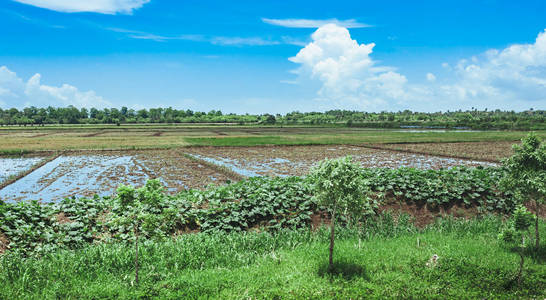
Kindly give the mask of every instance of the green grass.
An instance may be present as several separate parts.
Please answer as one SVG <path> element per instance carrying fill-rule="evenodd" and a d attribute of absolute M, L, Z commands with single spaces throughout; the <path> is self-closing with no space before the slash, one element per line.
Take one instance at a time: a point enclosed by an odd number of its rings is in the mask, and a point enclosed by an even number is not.
<path fill-rule="evenodd" d="M 184 139 L 189 145 L 196 146 L 248 146 L 271 145 L 310 145 L 343 144 L 355 144 L 396 143 L 461 142 L 477 142 L 518 141 L 526 135 L 526 132 L 504 131 L 474 132 L 403 132 L 388 130 L 365 130 L 345 132 L 341 131 L 337 133 L 335 131 L 326 129 L 322 132 L 315 127 L 314 130 L 303 131 L 298 134 L 291 134 L 280 131 L 278 135 L 248 136 L 206 137 L 185 137 Z M 536 133 L 543 138 L 546 138 L 546 132 L 540 132 Z"/>
<path fill-rule="evenodd" d="M 498 242 L 496 237 L 501 224 L 500 219 L 491 217 L 470 221 L 444 220 L 423 231 L 415 229 L 404 217 L 397 222 L 388 216 L 370 223 L 361 231 L 354 229 L 339 229 L 335 252 L 336 268 L 334 274 L 326 273 L 328 233 L 325 229 L 317 232 L 301 231 L 283 231 L 275 233 L 190 234 L 160 242 L 145 242 L 140 245 L 141 268 L 139 286 L 134 283 L 134 251 L 132 246 L 123 243 L 93 245 L 77 251 L 60 251 L 41 257 L 24 258 L 13 253 L 0 257 L 0 299 L 104 298 L 132 299 L 141 297 L 238 299 L 245 298 L 289 299 L 314 298 L 318 299 L 379 298 L 506 298 L 530 298 L 543 299 L 546 295 L 546 271 L 544 246 L 538 253 L 528 254 L 522 283 L 518 286 L 512 280 L 517 269 L 518 255 Z M 434 253 L 440 256 L 437 267 L 430 268 L 424 265 Z M 541 233 L 546 235 L 546 225 L 541 222 Z"/>

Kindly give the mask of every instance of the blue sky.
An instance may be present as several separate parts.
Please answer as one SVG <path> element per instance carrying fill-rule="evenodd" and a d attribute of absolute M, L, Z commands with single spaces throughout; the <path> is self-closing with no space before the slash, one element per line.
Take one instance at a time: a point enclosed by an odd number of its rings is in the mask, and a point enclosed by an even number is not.
<path fill-rule="evenodd" d="M 546 109 L 546 2 L 541 1 L 407 1 L 225 1 L 107 0 L 82 1 L 60 0 L 3 0 L 0 4 L 0 107 L 48 106 L 149 107 L 159 106 L 208 111 L 214 109 L 239 113 L 284 113 L 292 111 L 320 111 L 339 108 L 372 111 L 410 109 L 420 111 L 433 111 L 477 108 L 521 110 L 531 108 Z"/>

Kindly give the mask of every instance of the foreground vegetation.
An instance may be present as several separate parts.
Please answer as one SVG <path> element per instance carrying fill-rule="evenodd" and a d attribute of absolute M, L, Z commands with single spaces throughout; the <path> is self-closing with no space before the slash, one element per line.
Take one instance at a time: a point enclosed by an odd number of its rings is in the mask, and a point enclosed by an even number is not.
<path fill-rule="evenodd" d="M 311 185 L 307 178 L 290 177 L 286 178 L 252 178 L 228 185 L 215 187 L 204 190 L 190 190 L 172 196 L 165 193 L 158 180 L 151 180 L 144 187 L 137 189 L 126 186 L 119 187 L 117 194 L 111 197 L 88 199 L 84 198 L 66 199 L 58 203 L 43 204 L 35 202 L 6 203 L 0 202 L 0 229 L 10 242 L 10 251 L 28 253 L 80 248 L 90 243 L 116 241 L 133 241 L 135 228 L 143 238 L 163 238 L 187 232 L 199 231 L 206 232 L 233 232 L 249 230 L 276 231 L 286 228 L 310 228 L 314 217 L 326 212 L 312 196 Z M 360 169 L 360 176 L 370 193 L 357 218 L 352 220 L 339 216 L 341 224 L 360 222 L 377 213 L 378 206 L 393 203 L 405 203 L 409 205 L 424 206 L 438 213 L 457 204 L 459 208 L 472 207 L 483 213 L 490 212 L 507 213 L 513 209 L 516 203 L 510 191 L 500 191 L 497 185 L 505 172 L 500 168 L 457 168 L 442 170 L 420 170 L 408 168 L 395 169 Z M 138 224 L 134 218 L 140 218 Z"/>
<path fill-rule="evenodd" d="M 530 110 L 521 112 L 494 110 L 496 111 L 479 111 L 475 109 L 467 111 L 425 113 L 408 111 L 373 113 L 343 110 L 333 110 L 322 113 L 318 112 L 311 112 L 305 113 L 293 112 L 283 115 L 261 114 L 263 115 L 235 114 L 224 114 L 218 110 L 213 110 L 207 113 L 189 110 L 179 110 L 171 108 L 157 108 L 134 110 L 126 107 L 106 109 L 84 108 L 80 109 L 71 106 L 64 108 L 56 108 L 52 107 L 44 108 L 29 107 L 19 110 L 15 108 L 7 109 L 0 109 L 0 125 L 17 125 L 22 126 L 52 124 L 109 124 L 178 123 L 226 123 L 249 124 L 253 123 L 264 124 L 286 124 L 299 125 L 340 124 L 351 127 L 384 128 L 418 127 L 439 128 L 503 129 L 518 130 L 546 130 L 545 118 L 546 114 L 544 110 Z"/>
<path fill-rule="evenodd" d="M 497 234 L 502 225 L 500 218 L 485 217 L 468 221 L 444 219 L 422 230 L 414 227 L 407 216 L 394 216 L 387 214 L 369 220 L 364 227 L 338 230 L 336 245 L 336 260 L 334 272 L 326 273 L 329 232 L 325 229 L 314 232 L 304 229 L 295 231 L 285 230 L 274 233 L 204 233 L 190 234 L 155 242 L 147 241 L 140 243 L 140 282 L 137 286 L 134 281 L 134 248 L 129 244 L 112 243 L 92 245 L 76 251 L 58 251 L 38 257 L 26 257 L 8 253 L 0 258 L 0 298 L 12 299 L 93 298 L 115 298 L 132 299 L 140 297 L 181 298 L 305 298 L 328 299 L 373 297 L 390 298 L 504 298 L 544 298 L 546 289 L 545 251 L 526 253 L 527 261 L 520 285 L 514 281 L 518 267 L 518 253 L 497 240 Z M 435 264 L 426 264 L 435 253 L 439 257 Z M 541 221 L 541 231 L 546 234 L 546 225 Z"/>

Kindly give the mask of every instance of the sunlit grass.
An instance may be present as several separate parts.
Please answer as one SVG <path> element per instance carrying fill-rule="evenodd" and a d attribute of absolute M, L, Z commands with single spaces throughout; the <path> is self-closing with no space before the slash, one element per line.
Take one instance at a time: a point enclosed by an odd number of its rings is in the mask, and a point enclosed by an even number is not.
<path fill-rule="evenodd" d="M 405 298 L 544 298 L 546 287 L 546 269 L 543 250 L 527 259 L 523 283 L 519 287 L 512 282 L 517 268 L 518 256 L 497 241 L 497 233 L 501 224 L 499 218 L 487 218 L 477 221 L 459 221 L 445 220 L 424 231 L 420 231 L 405 222 L 397 223 L 387 219 L 368 228 L 339 230 L 335 251 L 336 268 L 334 274 L 323 271 L 327 261 L 328 233 L 325 229 L 314 233 L 307 231 L 286 231 L 278 233 L 188 234 L 173 240 L 143 243 L 140 247 L 141 266 L 139 286 L 134 283 L 134 250 L 131 244 L 108 244 L 94 245 L 78 251 L 61 251 L 43 257 L 29 258 L 8 255 L 0 259 L 0 298 L 128 298 L 148 297 L 173 298 L 216 298 L 220 299 L 269 298 L 295 299 L 306 298 L 328 299 L 374 297 Z M 438 265 L 427 268 L 426 263 L 433 254 L 439 255 Z M 541 223 L 541 232 L 546 233 L 546 225 Z"/>

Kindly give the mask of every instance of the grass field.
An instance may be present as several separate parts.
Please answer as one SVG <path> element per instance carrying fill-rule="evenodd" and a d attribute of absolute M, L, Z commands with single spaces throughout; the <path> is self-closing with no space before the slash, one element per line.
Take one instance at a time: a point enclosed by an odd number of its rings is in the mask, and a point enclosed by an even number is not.
<path fill-rule="evenodd" d="M 52 126 L 28 128 L 0 127 L 0 153 L 9 154 L 17 154 L 23 152 L 54 150 L 105 149 L 127 149 L 172 148 L 188 146 L 244 146 L 267 145 L 301 145 L 324 144 L 358 144 L 463 142 L 485 142 L 516 141 L 525 136 L 527 132 L 511 131 L 492 131 L 470 132 L 459 131 L 437 132 L 417 132 L 394 130 L 382 130 L 336 127 L 265 127 L 228 125 L 222 126 L 215 125 L 205 126 L 125 125 L 120 127 L 104 126 Z M 541 131 L 537 134 L 542 137 L 546 137 L 546 131 Z"/>
<path fill-rule="evenodd" d="M 151 297 L 185 299 L 207 298 L 228 299 L 256 298 L 273 299 L 303 299 L 410 298 L 416 299 L 475 298 L 513 299 L 518 298 L 543 299 L 546 295 L 546 269 L 544 248 L 537 253 L 527 255 L 523 281 L 518 285 L 513 281 L 519 262 L 519 256 L 496 240 L 501 223 L 500 218 L 490 217 L 469 221 L 444 220 L 424 230 L 418 230 L 404 218 L 396 219 L 385 217 L 359 231 L 355 229 L 343 229 L 338 231 L 334 258 L 336 262 L 334 274 L 327 274 L 328 231 L 286 231 L 275 234 L 260 233 L 204 234 L 183 235 L 174 240 L 141 243 L 140 248 L 140 281 L 138 285 L 134 282 L 134 247 L 129 244 L 101 244 L 74 251 L 62 251 L 40 257 L 23 257 L 16 255 L 0 256 L 0 299 L 71 299 L 82 298 L 86 299 L 109 298 L 130 299 Z M 426 263 L 434 253 L 440 257 L 436 266 L 427 267 Z M 546 225 L 541 222 L 541 232 L 546 235 Z"/>

